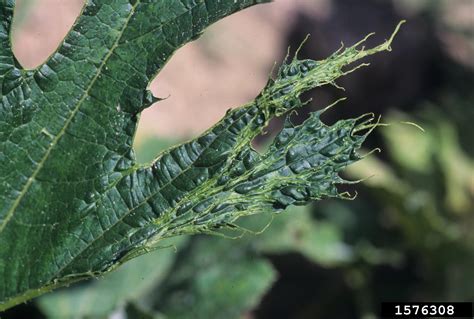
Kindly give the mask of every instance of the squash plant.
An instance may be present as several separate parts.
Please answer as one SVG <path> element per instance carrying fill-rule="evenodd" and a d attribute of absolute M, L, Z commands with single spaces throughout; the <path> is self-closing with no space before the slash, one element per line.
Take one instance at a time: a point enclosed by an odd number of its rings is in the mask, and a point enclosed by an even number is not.
<path fill-rule="evenodd" d="M 81 14 L 60 46 L 41 66 L 32 70 L 23 69 L 11 51 L 10 31 L 15 5 L 15 0 L 0 0 L 0 311 L 56 288 L 109 272 L 128 260 L 158 247 L 163 239 L 183 234 L 216 233 L 223 229 L 235 229 L 237 218 L 267 211 L 280 212 L 290 205 L 299 205 L 326 197 L 349 198 L 349 194 L 337 192 L 336 184 L 348 183 L 339 176 L 339 172 L 362 157 L 357 152 L 366 137 L 378 123 L 371 114 L 326 125 L 320 119 L 321 111 L 314 113 L 302 124 L 295 127 L 287 117 L 284 127 L 266 152 L 258 153 L 250 144 L 273 117 L 290 113 L 305 105 L 299 96 L 308 90 L 325 85 L 335 85 L 335 80 L 365 64 L 344 69 L 365 56 L 389 49 L 394 36 L 377 47 L 366 49 L 361 46 L 365 39 L 351 47 L 341 49 L 323 61 L 303 60 L 296 56 L 286 60 L 258 96 L 243 106 L 229 110 L 221 121 L 197 138 L 164 151 L 149 165 L 137 165 L 132 144 L 141 111 L 158 101 L 146 87 L 179 47 L 198 37 L 207 26 L 232 13 L 264 1 L 258 0 L 90 0 L 85 3 Z"/>

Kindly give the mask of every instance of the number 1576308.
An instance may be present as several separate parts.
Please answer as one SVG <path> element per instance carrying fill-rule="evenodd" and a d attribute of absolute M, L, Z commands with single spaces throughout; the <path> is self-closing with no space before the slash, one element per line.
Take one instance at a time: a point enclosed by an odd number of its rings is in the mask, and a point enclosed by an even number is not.
<path fill-rule="evenodd" d="M 455 310 L 454 305 L 442 305 L 444 304 L 438 305 L 439 304 L 423 305 L 412 304 L 408 305 L 395 305 L 396 312 L 395 313 L 396 316 L 422 315 L 425 316 L 442 316 L 447 315 L 452 316 L 455 314 Z"/>
<path fill-rule="evenodd" d="M 429 317 L 441 317 L 445 318 L 452 317 L 457 317 L 472 318 L 473 314 L 473 304 L 469 302 L 399 302 L 383 302 L 381 306 L 381 316 L 383 317 L 398 318 Z"/>

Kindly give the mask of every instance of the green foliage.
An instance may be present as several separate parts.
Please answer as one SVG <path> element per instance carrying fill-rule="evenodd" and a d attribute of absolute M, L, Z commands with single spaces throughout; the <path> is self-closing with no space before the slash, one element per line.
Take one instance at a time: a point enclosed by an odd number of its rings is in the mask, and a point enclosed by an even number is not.
<path fill-rule="evenodd" d="M 149 304 L 163 313 L 169 318 L 235 318 L 240 317 L 244 310 L 252 309 L 258 303 L 262 294 L 268 289 L 275 278 L 275 273 L 270 263 L 252 253 L 247 245 L 238 244 L 231 248 L 227 239 L 214 240 L 202 238 L 193 242 L 187 249 L 182 252 L 182 256 L 177 262 L 174 269 L 165 280 L 150 297 Z"/>
<path fill-rule="evenodd" d="M 106 317 L 116 311 L 127 307 L 129 311 L 138 307 L 155 318 L 237 318 L 245 311 L 254 307 L 275 279 L 275 273 L 269 262 L 259 257 L 249 244 L 249 240 L 235 241 L 205 237 L 196 237 L 191 241 L 181 240 L 178 254 L 171 248 L 161 249 L 133 260 L 116 271 L 109 274 L 99 281 L 90 282 L 85 285 L 55 292 L 39 299 L 40 308 L 50 318 L 88 318 Z"/>
<path fill-rule="evenodd" d="M 343 236 L 339 229 L 335 228 L 332 224 L 323 221 L 317 222 L 312 218 L 310 207 L 306 206 L 291 209 L 291 215 L 287 214 L 274 218 L 269 230 L 260 235 L 255 241 L 254 245 L 262 252 L 266 254 L 281 254 L 297 252 L 304 256 L 315 263 L 325 266 L 330 266 L 339 265 L 353 260 L 353 251 L 343 241 Z"/>
<path fill-rule="evenodd" d="M 379 233 L 370 239 L 376 246 L 385 245 L 404 253 L 403 259 L 407 259 L 414 254 L 419 260 L 419 270 L 424 282 L 424 289 L 416 292 L 426 300 L 471 300 L 474 296 L 474 290 L 471 283 L 474 276 L 474 238 L 472 233 L 474 204 L 474 193 L 472 187 L 474 175 L 474 161 L 462 149 L 457 137 L 460 133 L 453 125 L 449 116 L 425 107 L 419 106 L 416 120 L 425 130 L 424 134 L 414 127 L 403 125 L 393 125 L 381 131 L 388 145 L 392 145 L 387 149 L 394 167 L 389 167 L 377 158 L 369 158 L 348 169 L 347 173 L 354 178 L 375 174 L 374 178 L 368 180 L 366 184 L 371 190 L 371 203 L 366 203 L 364 209 L 376 211 L 377 218 L 386 221 L 384 234 Z M 393 123 L 408 119 L 406 114 L 397 113 L 387 117 Z M 380 239 L 387 236 L 389 230 L 391 241 L 387 242 Z M 363 229 L 357 236 L 367 236 L 367 229 Z M 412 155 L 408 152 L 400 145 L 405 145 L 412 150 Z"/>
<path fill-rule="evenodd" d="M 258 236 L 248 234 L 237 240 L 199 236 L 188 242 L 182 238 L 178 245 L 179 253 L 174 253 L 171 248 L 163 249 L 138 257 L 98 281 L 93 281 L 81 286 L 58 291 L 39 298 L 40 309 L 50 318 L 76 318 L 105 317 L 126 307 L 129 318 L 142 318 L 143 314 L 137 315 L 137 311 L 145 312 L 152 318 L 236 318 L 255 307 L 276 277 L 272 266 L 264 256 L 268 254 L 279 254 L 287 252 L 300 252 L 315 262 L 325 265 L 335 265 L 352 260 L 351 248 L 345 247 L 338 231 L 326 223 L 317 223 L 311 218 L 309 207 L 293 207 L 288 214 L 274 216 L 271 227 Z M 241 226 L 257 229 L 268 223 L 268 217 L 258 219 L 252 218 L 243 222 Z"/>
<path fill-rule="evenodd" d="M 172 249 L 161 249 L 142 256 L 125 264 L 116 271 L 109 274 L 104 278 L 100 280 L 93 279 L 87 283 L 66 291 L 58 291 L 58 293 L 49 294 L 44 297 L 39 299 L 40 308 L 51 318 L 98 318 L 105 317 L 127 302 L 134 302 L 139 300 L 152 291 L 172 270 L 174 260 L 176 256 L 176 252 Z M 169 245 L 173 244 L 178 248 L 182 247 L 186 242 L 187 238 L 179 237 L 172 242 L 163 241 L 163 245 Z"/>
<path fill-rule="evenodd" d="M 283 64 L 276 78 L 271 80 L 255 100 L 241 107 L 229 111 L 221 121 L 198 138 L 163 152 L 149 165 L 137 165 L 132 143 L 140 112 L 158 100 L 145 88 L 178 47 L 196 38 L 210 24 L 232 13 L 261 1 L 171 1 L 159 2 L 119 0 L 96 0 L 87 2 L 81 15 L 60 47 L 43 65 L 33 70 L 24 70 L 16 61 L 11 50 L 9 33 L 15 1 L 0 0 L 0 85 L 2 97 L 0 101 L 0 279 L 0 311 L 57 287 L 104 274 L 133 258 L 160 246 L 163 239 L 184 234 L 213 233 L 222 228 L 236 228 L 235 221 L 240 217 L 268 211 L 280 211 L 291 205 L 298 205 L 326 197 L 346 198 L 347 194 L 339 194 L 335 185 L 346 182 L 338 175 L 340 171 L 361 158 L 357 151 L 375 124 L 371 116 L 340 121 L 330 126 L 320 122 L 320 112 L 313 114 L 303 125 L 295 126 L 287 119 L 285 126 L 267 152 L 260 154 L 251 148 L 251 142 L 274 116 L 279 116 L 303 106 L 300 95 L 313 88 L 329 84 L 361 65 L 347 71 L 342 68 L 364 57 L 390 48 L 393 37 L 373 49 L 358 48 L 363 41 L 352 47 L 341 49 L 326 60 L 318 61 L 293 59 Z"/>
<path fill-rule="evenodd" d="M 170 254 L 174 259 L 171 272 L 154 283 L 154 293 L 147 292 L 133 300 L 124 297 L 112 311 L 119 311 L 125 307 L 127 318 L 174 318 L 177 310 L 185 308 L 189 310 L 183 317 L 199 313 L 199 317 L 212 318 L 221 314 L 212 312 L 213 307 L 241 309 L 233 314 L 250 311 L 254 307 L 244 303 L 249 291 L 242 290 L 242 298 L 196 298 L 199 293 L 198 287 L 208 287 L 209 283 L 199 285 L 206 273 L 224 286 L 233 284 L 228 275 L 237 265 L 236 259 L 245 266 L 249 260 L 265 262 L 270 255 L 293 260 L 295 253 L 299 253 L 313 263 L 343 275 L 357 301 L 359 317 L 377 315 L 378 301 L 388 298 L 411 300 L 414 292 L 427 300 L 470 300 L 474 294 L 471 283 L 474 256 L 472 242 L 472 207 L 465 207 L 461 210 L 441 198 L 438 202 L 435 197 L 458 169 L 473 164 L 472 159 L 462 152 L 457 141 L 453 140 L 448 143 L 438 143 L 440 130 L 447 125 L 447 118 L 432 112 L 427 116 L 411 119 L 401 113 L 388 116 L 390 124 L 413 119 L 422 125 L 426 132 L 411 126 L 395 124 L 381 130 L 389 146 L 386 151 L 395 162 L 390 167 L 374 155 L 350 167 L 346 171 L 353 179 L 376 175 L 365 182 L 363 195 L 355 202 L 327 201 L 316 206 L 292 207 L 288 213 L 272 217 L 266 214 L 242 219 L 239 225 L 253 231 L 266 230 L 257 236 L 248 234 L 237 240 L 202 237 L 196 237 L 176 254 Z M 79 313 L 76 307 L 66 306 L 76 300 L 84 300 L 77 293 L 82 287 L 72 287 L 40 298 L 41 308 L 48 317 L 53 317 L 60 308 L 62 318 L 87 317 L 88 305 L 82 305 L 83 311 Z M 397 273 L 407 267 L 422 274 L 423 283 L 415 287 L 408 279 L 379 279 L 377 272 L 390 266 Z M 411 162 L 404 161 L 406 151 L 401 145 L 415 141 L 418 146 L 425 144 L 420 140 L 431 141 L 423 153 L 432 155 L 414 157 Z M 340 290 L 332 291 L 335 278 L 328 281 L 319 281 L 314 289 L 328 295 L 317 300 L 323 302 L 337 297 L 344 298 Z M 469 183 L 473 171 L 468 169 L 450 189 L 458 194 L 469 196 Z M 139 147 L 138 156 L 146 159 L 151 146 L 168 145 L 166 141 L 153 139 Z M 446 148 L 459 150 L 451 155 L 449 165 L 441 164 L 435 156 L 444 156 Z M 243 282 L 259 273 L 256 261 L 246 271 L 248 276 L 239 279 Z M 254 290 L 254 299 L 262 298 L 267 289 Z M 161 253 L 155 255 L 156 270 L 160 270 Z M 116 274 L 119 279 L 122 268 L 104 277 L 103 281 Z M 419 260 L 414 270 L 410 265 L 414 254 Z M 143 263 L 149 255 L 144 255 L 131 262 Z M 432 177 L 440 175 L 438 169 L 444 179 L 434 181 Z M 145 273 L 143 282 L 155 274 Z M 443 134 L 448 140 L 457 134 Z M 108 294 L 113 294 L 117 290 L 111 287 Z M 249 285 L 260 280 L 254 277 Z M 271 227 L 265 227 L 271 219 Z M 210 292 L 209 296 L 221 296 Z M 330 304 L 322 308 L 328 311 Z M 140 267 L 134 266 L 140 274 Z M 239 318 L 239 314 L 229 318 Z M 91 285 L 89 289 L 97 289 Z"/>

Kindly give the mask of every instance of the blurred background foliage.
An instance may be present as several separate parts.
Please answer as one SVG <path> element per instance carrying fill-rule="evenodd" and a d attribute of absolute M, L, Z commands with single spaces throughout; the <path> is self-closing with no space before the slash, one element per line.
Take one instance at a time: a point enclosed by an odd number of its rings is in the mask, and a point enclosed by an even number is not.
<path fill-rule="evenodd" d="M 242 76 L 250 76 L 249 82 L 256 92 L 262 87 L 272 61 L 268 57 L 281 61 L 288 46 L 296 47 L 308 32 L 313 36 L 303 48 L 300 55 L 313 58 L 323 58 L 336 49 L 340 40 L 350 45 L 372 30 L 385 36 L 401 18 L 409 21 L 395 41 L 393 53 L 376 56 L 369 67 L 345 77 L 338 83 L 346 88 L 345 92 L 329 88 L 312 93 L 315 103 L 295 117 L 294 122 L 302 122 L 309 111 L 323 106 L 343 95 L 350 97 L 345 106 L 338 106 L 326 115 L 328 122 L 366 112 L 380 113 L 390 126 L 378 128 L 366 145 L 368 150 L 381 146 L 381 154 L 372 154 L 347 170 L 346 177 L 353 180 L 364 179 L 361 183 L 342 189 L 359 193 L 355 201 L 325 200 L 306 207 L 297 207 L 276 216 L 259 216 L 241 220 L 239 231 L 223 234 L 224 238 L 204 236 L 175 238 L 163 242 L 163 248 L 135 259 L 102 278 L 57 291 L 2 314 L 2 318 L 256 318 L 376 318 L 381 301 L 473 301 L 474 296 L 474 6 L 471 0 L 374 0 L 362 1 L 340 0 L 278 0 L 273 4 L 252 9 L 229 24 L 216 26 L 177 59 L 177 65 L 168 65 L 156 82 L 172 92 L 172 97 L 156 106 L 160 111 L 145 114 L 136 143 L 138 160 L 144 163 L 152 160 L 161 150 L 190 137 L 222 116 L 222 112 L 236 101 L 252 99 L 253 92 L 243 89 L 232 101 L 222 97 L 230 89 L 233 95 L 245 80 L 229 78 L 220 92 L 202 93 L 202 87 L 184 82 L 186 68 L 194 74 L 203 68 L 213 80 L 220 74 L 231 73 L 234 67 L 253 67 Z M 29 29 L 39 26 L 31 15 L 40 9 L 55 5 L 53 0 L 23 0 L 16 14 L 16 53 L 22 63 L 33 66 L 46 58 L 47 54 L 34 54 L 26 41 L 27 36 L 40 37 Z M 260 32 L 270 40 L 254 42 L 240 38 L 244 23 L 251 26 L 266 23 Z M 231 60 L 241 62 L 235 66 L 229 62 L 228 52 L 218 42 L 235 34 L 242 47 L 231 47 Z M 256 139 L 256 147 L 263 147 L 282 125 L 278 120 L 271 123 L 267 134 Z M 174 120 L 166 112 L 172 112 L 173 105 L 188 104 L 185 113 L 176 113 Z M 209 99 L 220 105 L 220 109 L 207 108 Z M 184 57 L 195 57 L 198 51 L 198 60 L 183 62 Z M 416 127 L 402 122 L 415 122 L 423 128 L 424 133 Z M 244 51 L 255 52 L 252 61 Z M 72 20 L 64 22 L 66 32 Z M 175 79 L 171 76 L 177 72 L 183 76 Z M 256 53 L 265 49 L 274 53 Z M 163 92 L 153 84 L 154 92 Z M 187 100 L 179 100 L 179 96 L 189 96 Z M 76 2 L 71 0 L 71 5 L 80 8 Z M 210 85 L 204 74 L 202 81 Z"/>

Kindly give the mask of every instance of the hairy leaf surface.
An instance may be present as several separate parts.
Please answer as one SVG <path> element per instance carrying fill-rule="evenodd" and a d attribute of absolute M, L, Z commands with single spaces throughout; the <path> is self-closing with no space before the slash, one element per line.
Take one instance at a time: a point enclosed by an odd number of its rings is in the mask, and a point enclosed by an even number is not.
<path fill-rule="evenodd" d="M 181 234 L 211 233 L 222 227 L 231 227 L 238 217 L 270 210 L 281 210 L 290 205 L 330 196 L 343 197 L 334 186 L 344 181 L 337 175 L 343 168 L 361 157 L 356 153 L 367 133 L 355 134 L 372 126 L 371 117 L 341 121 L 331 126 L 323 125 L 317 112 L 302 125 L 295 127 L 288 121 L 268 152 L 261 154 L 252 149 L 250 143 L 273 117 L 301 107 L 300 94 L 312 88 L 331 83 L 345 73 L 342 68 L 365 56 L 388 49 L 392 39 L 370 50 L 352 48 L 342 49 L 324 61 L 292 59 L 282 66 L 279 73 L 253 102 L 231 111 L 215 126 L 198 138 L 164 152 L 151 165 L 141 166 L 136 164 L 132 143 L 140 111 L 157 101 L 146 88 L 149 83 L 177 48 L 197 37 L 205 27 L 225 16 L 261 1 L 207 0 L 90 0 L 60 47 L 43 65 L 33 70 L 23 70 L 13 57 L 9 35 L 15 0 L 0 0 L 0 310 L 4 309 L 54 288 L 110 271 L 122 263 L 155 247 L 160 239 Z"/>

